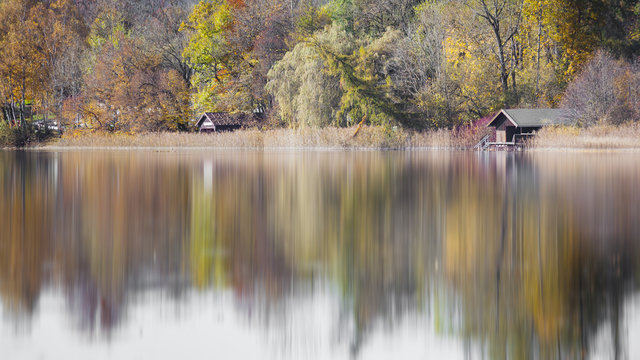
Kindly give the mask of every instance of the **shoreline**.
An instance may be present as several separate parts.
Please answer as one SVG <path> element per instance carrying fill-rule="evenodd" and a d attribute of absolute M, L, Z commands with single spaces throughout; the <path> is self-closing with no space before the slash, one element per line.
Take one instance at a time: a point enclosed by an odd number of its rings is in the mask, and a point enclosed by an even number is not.
<path fill-rule="evenodd" d="M 25 148 L 33 150 L 95 149 L 148 150 L 204 150 L 219 149 L 236 150 L 240 149 L 257 150 L 277 150 L 281 149 L 294 150 L 371 150 L 440 149 L 464 149 L 472 147 L 475 139 L 467 134 L 463 137 L 450 130 L 432 130 L 419 132 L 405 129 L 364 126 L 354 135 L 356 128 L 338 128 L 332 127 L 322 128 L 278 129 L 263 130 L 249 129 L 230 132 L 209 134 L 191 133 L 142 133 L 138 134 L 85 132 L 68 133 L 59 138 L 53 139 L 45 143 L 35 143 Z"/>
<path fill-rule="evenodd" d="M 71 151 L 161 151 L 165 152 L 214 150 L 219 151 L 253 151 L 257 152 L 264 151 L 283 151 L 302 152 L 306 151 L 325 152 L 334 152 L 353 151 L 357 152 L 378 151 L 458 151 L 471 152 L 475 149 L 460 148 L 432 147 L 408 147 L 404 148 L 382 147 L 315 147 L 311 146 L 307 147 L 217 147 L 213 146 L 209 147 L 165 147 L 161 146 L 155 147 L 127 146 L 97 146 L 93 147 L 73 146 L 57 146 L 46 146 L 30 147 L 19 149 L 6 148 L 2 150 L 29 151 L 50 151 L 54 152 Z"/>
<path fill-rule="evenodd" d="M 47 145 L 21 148 L 1 148 L 5 151 L 57 152 L 74 151 L 99 151 L 122 152 L 144 151 L 153 152 L 179 152 L 214 151 L 226 152 L 231 151 L 260 152 L 276 152 L 280 151 L 295 152 L 350 152 L 391 151 L 422 152 L 426 151 L 443 152 L 467 152 L 490 153 L 613 153 L 633 153 L 640 152 L 640 147 L 545 147 L 530 147 L 515 151 L 482 151 L 471 148 L 449 147 L 431 147 L 427 146 L 415 147 L 339 147 L 305 146 L 288 147 L 284 146 L 278 147 L 228 147 L 206 146 L 195 147 L 191 146 L 72 146 Z"/>
<path fill-rule="evenodd" d="M 248 129 L 231 132 L 210 134 L 190 133 L 108 133 L 84 131 L 71 132 L 45 143 L 34 143 L 22 148 L 2 148 L 6 150 L 49 151 L 207 151 L 215 150 L 222 151 L 417 151 L 477 151 L 474 147 L 478 140 L 487 133 L 485 128 L 468 128 L 460 130 L 437 129 L 418 131 L 396 128 L 389 129 L 377 126 L 364 126 L 354 138 L 355 128 L 326 128 L 272 129 L 268 130 Z M 517 152 L 587 152 L 591 153 L 612 152 L 640 152 L 640 125 L 631 124 L 620 126 L 597 126 L 589 128 L 563 127 L 545 128 L 538 133 L 529 146 Z"/>
<path fill-rule="evenodd" d="M 268 152 L 280 151 L 303 152 L 307 151 L 322 152 L 345 152 L 352 151 L 357 152 L 380 151 L 431 151 L 497 153 L 523 153 L 568 152 L 601 153 L 609 152 L 624 153 L 629 153 L 640 152 L 640 147 L 626 148 L 589 148 L 567 147 L 551 147 L 537 148 L 533 147 L 515 151 L 481 151 L 470 148 L 422 147 L 391 148 L 383 147 L 262 147 L 258 148 L 252 147 L 151 147 L 125 146 L 118 147 L 114 146 L 97 146 L 93 147 L 71 146 L 42 146 L 44 147 L 11 148 L 3 148 L 0 150 L 9 151 L 30 151 L 34 152 L 43 151 L 53 152 L 76 151 L 113 151 L 115 152 L 136 151 L 176 152 L 181 151 L 187 152 L 207 150 L 223 151 L 244 151 L 259 152 L 263 151 Z"/>

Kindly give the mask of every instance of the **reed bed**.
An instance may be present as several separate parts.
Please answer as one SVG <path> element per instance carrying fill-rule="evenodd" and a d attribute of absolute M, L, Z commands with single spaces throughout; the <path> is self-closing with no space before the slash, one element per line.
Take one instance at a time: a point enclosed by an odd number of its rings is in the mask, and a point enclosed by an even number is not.
<path fill-rule="evenodd" d="M 593 126 L 588 128 L 566 127 L 552 127 L 541 129 L 533 140 L 532 148 L 537 149 L 595 149 L 599 150 L 608 149 L 640 149 L 640 125 L 636 124 L 630 124 L 621 126 L 603 125 Z"/>
<path fill-rule="evenodd" d="M 176 148 L 186 149 L 199 148 L 296 149 L 420 149 L 471 149 L 488 130 L 482 127 L 455 129 L 438 129 L 422 131 L 413 131 L 400 128 L 389 128 L 374 126 L 365 126 L 354 136 L 356 128 L 338 128 L 334 127 L 320 128 L 278 129 L 265 130 L 251 129 L 230 132 L 209 134 L 187 133 L 171 133 L 167 132 L 132 134 L 83 131 L 66 134 L 45 144 L 36 145 L 35 148 L 46 149 L 79 148 Z M 530 149 L 538 150 L 551 149 L 592 149 L 596 150 L 615 149 L 640 149 L 640 125 L 631 124 L 620 126 L 595 126 L 588 128 L 566 127 L 551 127 L 542 129 L 532 141 Z"/>
<path fill-rule="evenodd" d="M 66 133 L 62 137 L 35 147 L 46 149 L 70 148 L 235 148 L 263 149 L 267 148 L 286 148 L 387 149 L 433 148 L 464 148 L 473 146 L 477 140 L 466 132 L 442 129 L 418 132 L 402 129 L 397 127 L 391 128 L 364 125 L 354 137 L 356 128 L 338 128 L 334 127 L 320 128 L 281 129 L 264 130 L 250 129 L 231 132 L 209 134 L 187 133 L 146 133 L 138 134 L 95 132 L 87 131 Z"/>

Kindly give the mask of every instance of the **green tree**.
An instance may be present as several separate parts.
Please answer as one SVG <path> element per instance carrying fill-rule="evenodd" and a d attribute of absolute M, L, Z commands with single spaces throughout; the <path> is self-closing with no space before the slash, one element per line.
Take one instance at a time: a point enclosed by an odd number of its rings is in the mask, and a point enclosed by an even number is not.
<path fill-rule="evenodd" d="M 264 90 L 267 74 L 273 64 L 282 58 L 288 49 L 287 39 L 293 30 L 292 12 L 288 10 L 288 2 L 283 0 L 274 1 L 258 0 L 233 2 L 229 1 L 217 0 L 213 1 L 202 1 L 196 5 L 187 22 L 183 26 L 183 30 L 190 32 L 190 41 L 183 54 L 194 68 L 193 84 L 198 91 L 194 101 L 197 110 L 249 111 L 265 111 L 270 102 Z"/>
<path fill-rule="evenodd" d="M 391 73 L 393 72 L 394 50 L 397 43 L 403 39 L 400 32 L 389 30 L 381 37 L 370 42 L 359 40 L 353 37 L 340 27 L 335 25 L 334 30 L 347 46 L 337 46 L 330 38 L 316 37 L 307 42 L 314 47 L 325 63 L 330 72 L 339 75 L 341 90 L 340 109 L 336 115 L 337 124 L 341 125 L 366 124 L 389 125 L 397 123 L 410 127 L 421 127 L 423 119 L 413 116 L 408 106 L 411 101 L 398 97 L 394 89 Z"/>
<path fill-rule="evenodd" d="M 215 1 L 202 1 L 195 5 L 188 22 L 183 24 L 182 29 L 190 31 L 190 37 L 188 45 L 184 50 L 183 55 L 193 67 L 195 71 L 192 81 L 197 91 L 194 101 L 196 108 L 215 109 L 216 94 L 218 93 L 217 88 L 220 84 L 224 83 L 230 75 L 230 59 L 232 55 L 226 37 L 226 33 L 230 27 L 232 22 L 230 6 L 225 1 L 219 0 Z"/>
<path fill-rule="evenodd" d="M 336 111 L 339 107 L 341 93 L 338 76 L 330 73 L 328 67 L 324 64 L 323 60 L 314 48 L 303 42 L 298 44 L 273 66 L 268 75 L 267 91 L 274 97 L 280 118 L 284 123 L 291 127 L 310 126 L 324 126 L 336 123 Z"/>

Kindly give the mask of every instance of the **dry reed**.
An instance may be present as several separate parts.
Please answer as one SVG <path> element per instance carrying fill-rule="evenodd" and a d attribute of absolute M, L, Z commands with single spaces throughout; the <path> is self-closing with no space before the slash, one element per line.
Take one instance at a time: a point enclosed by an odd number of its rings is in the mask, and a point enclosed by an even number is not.
<path fill-rule="evenodd" d="M 339 128 L 333 127 L 321 128 L 275 129 L 262 131 L 253 129 L 211 134 L 183 133 L 152 133 L 132 134 L 83 131 L 66 133 L 60 138 L 37 147 L 46 149 L 69 148 L 229 148 L 250 148 L 254 149 L 271 148 L 334 148 L 347 149 L 351 148 L 390 149 L 431 148 L 463 148 L 474 145 L 474 140 L 450 130 L 432 130 L 416 132 L 399 128 L 388 128 L 364 125 L 354 138 L 355 128 Z"/>
<path fill-rule="evenodd" d="M 636 124 L 630 124 L 619 126 L 603 125 L 593 126 L 588 128 L 566 127 L 551 127 L 540 130 L 533 141 L 532 147 L 536 149 L 640 149 L 640 125 Z"/>
<path fill-rule="evenodd" d="M 354 138 L 355 128 L 339 128 L 333 127 L 321 128 L 275 129 L 262 131 L 253 129 L 211 134 L 183 133 L 153 133 L 131 134 L 96 132 L 85 131 L 66 134 L 60 138 L 46 144 L 36 146 L 45 149 L 78 148 L 233 148 L 266 149 L 279 148 L 380 149 L 468 149 L 473 147 L 486 131 L 480 128 L 469 130 L 454 130 L 442 129 L 417 132 L 398 128 L 388 128 L 364 125 Z M 566 127 L 550 127 L 541 130 L 533 140 L 531 149 L 640 149 L 640 125 L 632 124 L 621 126 L 595 126 L 588 128 Z"/>

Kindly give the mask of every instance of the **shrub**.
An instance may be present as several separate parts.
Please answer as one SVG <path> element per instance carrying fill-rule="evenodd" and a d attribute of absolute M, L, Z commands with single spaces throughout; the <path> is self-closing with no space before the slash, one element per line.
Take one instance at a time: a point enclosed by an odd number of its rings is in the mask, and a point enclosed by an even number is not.
<path fill-rule="evenodd" d="M 48 140 L 55 135 L 53 131 L 47 129 L 47 130 L 38 129 L 30 124 L 24 124 L 23 126 L 11 127 L 5 122 L 0 122 L 0 147 L 12 147 L 21 148 L 35 142 L 43 142 Z"/>
<path fill-rule="evenodd" d="M 0 121 L 0 147 L 1 147 L 9 146 L 9 137 L 10 129 L 9 125 L 5 122 L 4 121 Z"/>
<path fill-rule="evenodd" d="M 611 55 L 600 50 L 586 65 L 582 71 L 566 90 L 562 103 L 563 107 L 569 108 L 573 117 L 581 125 L 586 127 L 598 124 L 621 124 L 627 122 L 640 120 L 640 96 L 637 91 L 640 87 L 640 67 L 638 63 L 634 65 L 614 59 Z"/>

